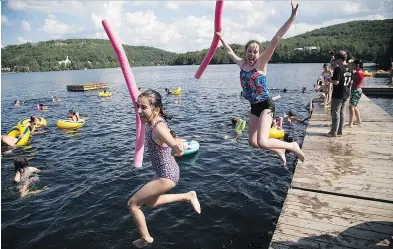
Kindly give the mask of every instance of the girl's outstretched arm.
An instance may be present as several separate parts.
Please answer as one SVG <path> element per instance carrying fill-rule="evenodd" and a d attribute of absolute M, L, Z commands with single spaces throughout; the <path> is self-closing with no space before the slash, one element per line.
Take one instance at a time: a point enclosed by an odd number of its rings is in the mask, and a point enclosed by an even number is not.
<path fill-rule="evenodd" d="M 153 131 L 153 139 L 154 141 L 156 137 L 161 143 L 164 143 L 168 145 L 172 150 L 172 156 L 181 156 L 184 152 L 185 150 L 183 142 L 180 139 L 176 140 L 171 134 L 169 129 L 166 125 L 162 123 L 158 123 Z"/>
<path fill-rule="evenodd" d="M 216 34 L 219 38 L 224 47 L 225 50 L 234 63 L 235 63 L 240 67 L 242 67 L 244 63 L 244 60 L 240 58 L 236 55 L 232 49 L 222 38 L 221 32 L 216 32 Z"/>
<path fill-rule="evenodd" d="M 292 12 L 292 13 L 290 17 L 285 24 L 281 27 L 273 38 L 269 43 L 267 47 L 258 60 L 259 62 L 259 70 L 266 72 L 266 66 L 269 61 L 271 58 L 279 42 L 288 30 L 297 16 L 298 4 L 294 5 L 291 0 Z"/>

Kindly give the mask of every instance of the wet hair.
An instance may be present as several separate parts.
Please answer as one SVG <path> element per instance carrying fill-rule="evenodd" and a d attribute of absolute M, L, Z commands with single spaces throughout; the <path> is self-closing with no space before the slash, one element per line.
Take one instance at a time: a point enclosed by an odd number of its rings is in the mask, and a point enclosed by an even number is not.
<path fill-rule="evenodd" d="M 151 89 L 147 89 L 147 90 L 141 93 L 138 98 L 142 97 L 147 97 L 152 107 L 159 108 L 160 110 L 159 114 L 162 117 L 167 121 L 172 119 L 172 116 L 165 114 L 163 109 L 162 98 L 160 94 L 156 91 Z"/>
<path fill-rule="evenodd" d="M 236 125 L 239 120 L 238 118 L 232 118 L 231 121 L 233 125 Z"/>
<path fill-rule="evenodd" d="M 250 45 L 254 43 L 256 43 L 259 47 L 259 52 L 261 53 L 262 46 L 258 41 L 254 40 L 251 40 L 247 42 L 244 49 L 246 55 L 247 50 L 249 46 Z"/>
<path fill-rule="evenodd" d="M 170 133 L 174 139 L 175 138 L 177 137 L 176 133 L 172 130 L 170 130 Z"/>
<path fill-rule="evenodd" d="M 14 167 L 15 171 L 15 173 L 19 172 L 21 175 L 24 171 L 24 168 L 27 167 L 28 167 L 28 162 L 26 158 L 21 156 L 17 156 L 13 158 Z"/>
<path fill-rule="evenodd" d="M 327 67 L 328 66 L 326 62 L 325 64 L 324 62 L 323 67 Z"/>
<path fill-rule="evenodd" d="M 14 104 L 17 104 L 18 102 L 18 100 L 16 100 L 15 99 Z"/>
<path fill-rule="evenodd" d="M 358 64 L 359 66 L 359 67 L 363 69 L 363 61 L 358 59 L 355 59 L 353 62 L 353 64 L 357 66 Z"/>
<path fill-rule="evenodd" d="M 31 116 L 30 118 L 30 122 L 34 122 L 38 121 L 38 118 L 35 116 Z"/>
<path fill-rule="evenodd" d="M 296 113 L 293 111 L 289 111 L 288 114 L 288 116 L 296 116 Z"/>

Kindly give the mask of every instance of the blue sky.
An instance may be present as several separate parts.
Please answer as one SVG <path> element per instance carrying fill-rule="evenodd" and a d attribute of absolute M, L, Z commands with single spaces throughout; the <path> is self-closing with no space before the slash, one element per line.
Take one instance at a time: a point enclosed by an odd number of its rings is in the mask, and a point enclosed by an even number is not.
<path fill-rule="evenodd" d="M 69 1 L 1 1 L 1 46 L 56 39 L 79 38 L 97 38 L 108 39 L 100 23 L 102 19 L 107 19 L 114 28 L 124 44 L 152 46 L 174 52 L 185 52 L 209 48 L 213 33 L 215 1 Z M 224 0 L 222 27 L 224 37 L 228 43 L 246 43 L 249 39 L 270 40 L 289 17 L 291 9 L 289 0 L 273 1 L 230 1 Z M 356 20 L 371 20 L 393 18 L 393 6 L 389 0 L 312 1 L 301 1 L 296 1 L 299 5 L 298 17 L 293 25 L 284 38 L 303 33 L 318 28 L 340 23 Z"/>

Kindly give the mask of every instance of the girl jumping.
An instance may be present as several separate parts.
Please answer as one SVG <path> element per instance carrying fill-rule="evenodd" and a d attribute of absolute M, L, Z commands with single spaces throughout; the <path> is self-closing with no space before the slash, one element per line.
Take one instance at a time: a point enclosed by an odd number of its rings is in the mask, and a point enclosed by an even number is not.
<path fill-rule="evenodd" d="M 175 202 L 190 202 L 196 212 L 200 214 L 201 210 L 199 202 L 195 191 L 191 191 L 187 193 L 177 194 L 165 194 L 175 187 L 179 180 L 179 168 L 173 156 L 181 156 L 184 152 L 184 145 L 182 140 L 177 140 L 172 136 L 168 127 L 165 121 L 169 117 L 163 113 L 163 107 L 161 95 L 157 92 L 153 90 L 146 90 L 139 95 L 137 102 L 139 114 L 142 122 L 146 124 L 146 141 L 152 165 L 156 173 L 155 177 L 132 196 L 128 202 L 128 208 L 139 231 L 141 238 L 132 243 L 139 249 L 153 242 L 153 239 L 149 233 L 147 227 L 144 214 L 141 210 L 141 206 L 145 205 L 153 208 L 165 204 Z"/>
<path fill-rule="evenodd" d="M 275 106 L 268 90 L 266 81 L 267 65 L 273 54 L 273 53 L 279 42 L 296 18 L 298 6 L 298 3 L 295 7 L 291 1 L 292 13 L 288 20 L 278 31 L 268 45 L 265 51 L 261 52 L 261 46 L 258 41 L 252 40 L 245 45 L 245 52 L 246 58 L 242 59 L 238 57 L 227 43 L 223 40 L 220 32 L 217 33 L 225 49 L 229 56 L 240 68 L 240 79 L 242 90 L 242 96 L 251 102 L 251 113 L 249 121 L 249 144 L 255 148 L 261 148 L 270 150 L 276 153 L 280 158 L 284 167 L 286 166 L 285 150 L 293 151 L 302 162 L 305 156 L 297 142 L 288 143 L 277 139 L 269 138 L 269 133 L 275 110 Z"/>

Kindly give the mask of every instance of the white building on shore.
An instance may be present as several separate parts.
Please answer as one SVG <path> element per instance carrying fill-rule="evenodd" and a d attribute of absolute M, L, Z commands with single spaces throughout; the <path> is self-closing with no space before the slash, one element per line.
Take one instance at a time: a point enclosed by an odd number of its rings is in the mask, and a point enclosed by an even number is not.
<path fill-rule="evenodd" d="M 66 65 L 71 64 L 71 62 L 68 57 L 68 56 L 67 54 L 66 60 L 60 61 L 58 62 L 59 64 L 60 65 L 64 63 Z"/>

